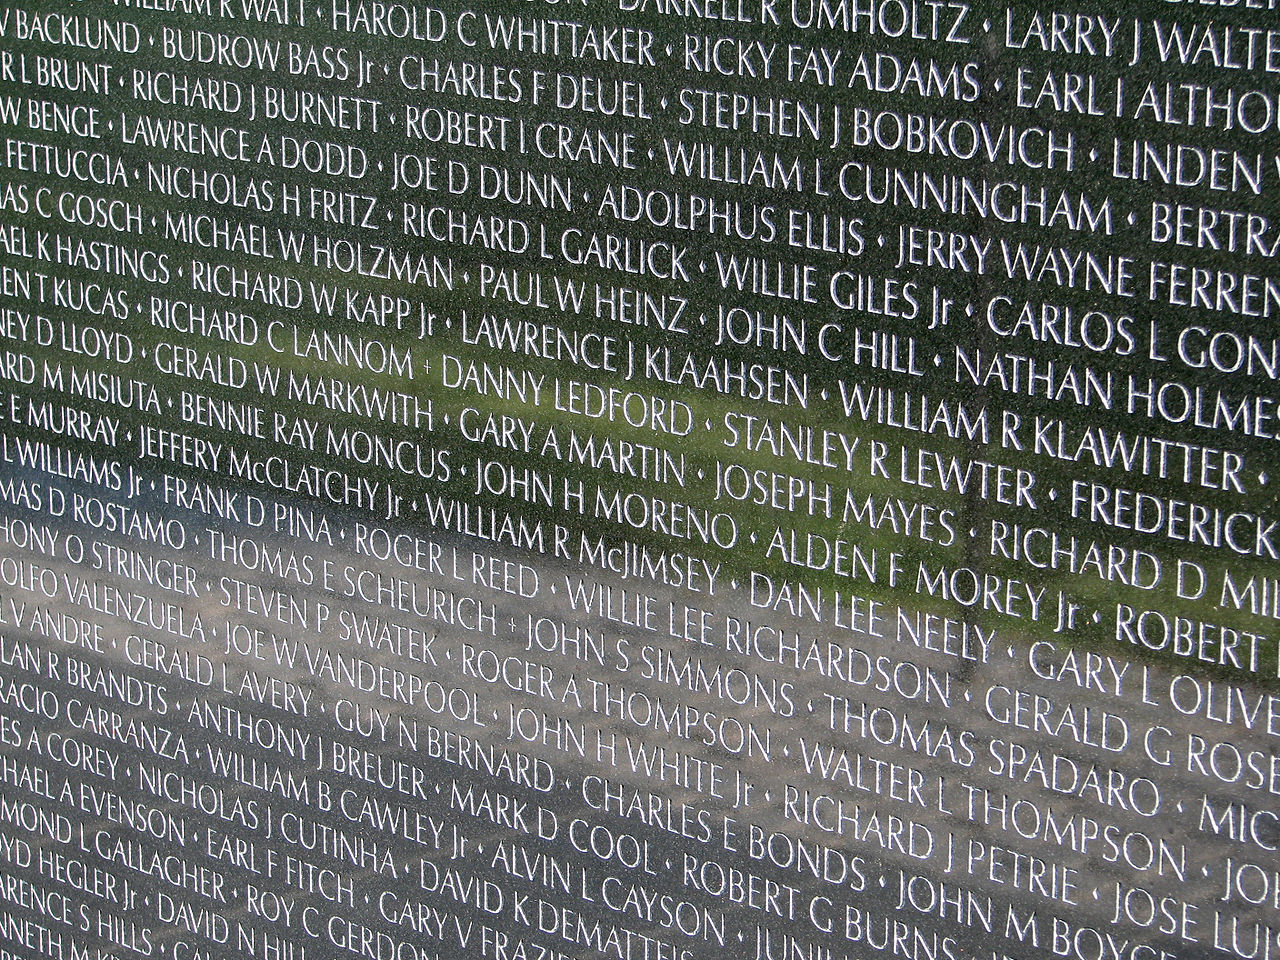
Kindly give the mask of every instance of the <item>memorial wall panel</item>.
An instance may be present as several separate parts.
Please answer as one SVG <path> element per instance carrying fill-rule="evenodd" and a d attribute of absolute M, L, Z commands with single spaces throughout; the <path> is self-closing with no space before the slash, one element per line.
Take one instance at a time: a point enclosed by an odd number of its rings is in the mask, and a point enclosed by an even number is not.
<path fill-rule="evenodd" d="M 1280 18 L 1274 0 L 1149 0 L 1120 4 L 927 0 L 88 0 L 0 5 L 0 959 L 719 960 L 1280 960 L 1280 563 L 1277 379 L 1280 375 Z"/>

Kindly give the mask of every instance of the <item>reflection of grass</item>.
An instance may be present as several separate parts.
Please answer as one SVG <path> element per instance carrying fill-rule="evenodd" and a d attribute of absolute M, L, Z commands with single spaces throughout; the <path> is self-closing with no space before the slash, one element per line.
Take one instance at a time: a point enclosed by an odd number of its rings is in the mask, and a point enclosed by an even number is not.
<path fill-rule="evenodd" d="M 1194 606 L 1177 601 L 1168 586 L 1146 594 L 1090 574 L 1068 577 L 990 555 L 986 539 L 992 519 L 1053 527 L 1081 538 L 1146 550 L 1172 561 L 1164 545 L 1139 536 L 1109 537 L 1109 532 L 1071 521 L 1062 508 L 1043 499 L 1050 485 L 1066 486 L 1081 474 L 1070 465 L 1045 457 L 1020 457 L 936 435 L 918 435 L 842 417 L 836 397 L 819 401 L 816 384 L 835 382 L 832 372 L 809 367 L 814 400 L 807 410 L 751 404 L 711 391 L 690 392 L 643 379 L 624 383 L 620 375 L 574 370 L 552 361 L 463 344 L 438 321 L 436 336 L 422 342 L 410 333 L 342 319 L 324 323 L 251 304 L 224 306 L 257 316 L 261 332 L 273 318 L 306 332 L 313 328 L 365 337 L 382 336 L 414 355 L 414 379 L 364 374 L 321 361 L 274 352 L 263 340 L 248 347 L 211 340 L 190 343 L 198 350 L 282 368 L 282 392 L 274 397 L 247 393 L 183 378 L 165 378 L 144 362 L 123 370 L 106 363 L 96 367 L 156 382 L 164 396 L 187 390 L 237 403 L 254 402 L 271 414 L 302 415 L 320 424 L 320 438 L 326 428 L 359 430 L 450 448 L 455 467 L 476 454 L 518 468 L 529 466 L 551 475 L 557 495 L 560 482 L 636 491 L 657 499 L 686 501 L 695 510 L 726 511 L 736 518 L 744 541 L 732 552 L 697 543 L 680 545 L 723 565 L 725 577 L 746 580 L 753 570 L 833 596 L 835 591 L 998 623 L 1000 616 L 913 593 L 916 566 L 923 562 L 931 571 L 966 566 L 978 572 L 1048 587 L 1049 598 L 1061 587 L 1088 612 L 1101 610 L 1103 622 L 1095 628 L 1085 613 L 1085 631 L 1059 639 L 1096 645 L 1109 639 L 1110 612 L 1120 602 L 1183 611 L 1190 605 L 1198 617 L 1212 621 L 1219 613 L 1208 600 Z M 956 542 L 947 548 L 883 527 L 876 529 L 841 518 L 846 488 L 860 505 L 866 497 L 929 501 L 929 491 L 867 473 L 865 450 L 872 443 L 926 447 L 944 456 L 979 457 L 1035 471 L 1041 511 L 1032 512 L 981 501 L 971 495 L 934 501 L 937 506 L 955 511 Z M 689 437 L 678 437 L 553 410 L 549 395 L 539 407 L 442 386 L 440 370 L 445 353 L 462 360 L 500 364 L 546 377 L 548 395 L 555 378 L 584 380 L 605 389 L 633 390 L 668 401 L 679 400 L 692 406 L 696 423 Z M 301 376 L 342 378 L 412 395 L 435 405 L 436 428 L 433 435 L 286 400 L 283 391 L 290 370 Z M 862 443 L 855 474 L 776 457 L 769 451 L 725 446 L 724 415 L 749 411 L 757 416 L 840 431 Z M 682 488 L 617 475 L 541 452 L 547 429 L 556 429 L 563 453 L 570 431 L 668 447 L 686 455 L 688 487 Z M 832 487 L 832 517 L 728 501 L 712 502 L 716 462 L 738 464 L 747 471 L 797 475 Z M 856 545 L 879 558 L 878 582 L 838 576 L 829 570 L 811 570 L 767 553 L 766 546 L 777 528 L 803 542 L 809 535 Z M 468 405 L 487 415 L 520 417 L 536 424 L 529 453 L 493 449 L 464 441 L 458 432 L 456 413 Z M 563 510 L 557 501 L 547 513 L 594 537 L 625 538 L 662 550 L 672 546 L 661 534 Z M 326 460 L 321 451 L 283 450 L 272 440 L 222 436 L 218 431 L 176 422 L 167 412 L 153 423 L 236 446 L 260 456 L 282 453 L 303 463 Z M 456 477 L 448 486 L 403 476 L 389 477 L 407 498 L 427 491 L 510 509 L 504 498 L 474 495 L 473 478 Z M 501 301 L 481 301 L 469 307 L 516 319 L 598 329 L 597 322 L 511 306 Z M 396 295 L 424 294 L 421 300 L 442 317 L 457 316 L 458 292 L 401 288 Z M 177 337 L 144 323 L 125 327 L 139 349 L 153 351 L 156 344 Z M 883 572 L 890 552 L 899 553 L 908 577 L 891 589 Z M 688 348 L 710 357 L 699 337 L 668 336 L 672 349 Z M 325 466 L 384 480 L 383 473 L 331 460 Z M 645 344 L 644 331 L 619 325 L 609 333 Z M 28 351 L 38 360 L 81 362 L 59 351 Z M 1264 563 L 1231 565 L 1241 578 L 1268 570 Z M 36 398 L 58 399 L 52 391 L 34 390 Z M 588 285 L 614 277 L 587 274 Z M 98 411 L 116 416 L 121 412 L 102 404 Z M 312 271 L 316 280 L 334 281 L 321 271 Z M 849 382 L 863 373 L 842 370 Z M 749 531 L 758 534 L 756 546 L 746 541 Z M 972 542 L 966 533 L 971 526 L 979 532 Z M 989 402 L 989 416 L 996 417 L 996 403 Z M 450 427 L 443 426 L 443 413 L 451 414 Z M 787 365 L 786 354 L 769 362 Z M 1219 564 L 1206 564 L 1219 579 Z M 249 268 L 273 269 L 266 261 Z M 1191 664 L 1173 659 L 1184 670 Z"/>
<path fill-rule="evenodd" d="M 682 500 L 697 510 L 727 511 L 736 518 L 744 539 L 736 550 L 723 552 L 711 545 L 678 544 L 723 565 L 723 579 L 746 581 L 755 570 L 777 581 L 822 591 L 828 600 L 838 592 L 983 622 L 1019 626 L 999 615 L 914 593 L 916 565 L 923 563 L 932 571 L 966 566 L 978 572 L 1047 587 L 1046 609 L 1060 586 L 1085 609 L 1083 631 L 1054 638 L 1063 643 L 1105 644 L 1116 602 L 1179 609 L 1166 588 L 1146 594 L 1091 575 L 1068 577 L 1051 572 L 1039 573 L 1018 562 L 989 557 L 985 537 L 991 521 L 1045 523 L 1036 515 L 966 497 L 935 504 L 955 511 L 956 542 L 945 548 L 910 535 L 841 518 L 846 487 L 859 505 L 868 496 L 926 501 L 928 492 L 866 473 L 864 455 L 855 474 L 798 463 L 766 451 L 724 447 L 723 416 L 747 406 L 714 392 L 691 394 L 649 381 L 623 382 L 620 376 L 595 373 L 588 377 L 550 361 L 470 347 L 443 336 L 420 342 L 405 334 L 393 341 L 413 351 L 417 369 L 413 380 L 365 375 L 360 381 L 389 390 L 400 390 L 435 404 L 436 430 L 433 436 L 285 401 L 284 397 L 248 397 L 271 413 L 301 414 L 321 423 L 320 429 L 361 429 L 452 449 L 455 468 L 475 454 L 519 469 L 529 465 L 554 477 L 553 490 L 558 496 L 560 482 L 638 491 L 653 498 Z M 696 424 L 690 437 L 678 438 L 556 411 L 546 397 L 540 407 L 443 388 L 439 372 L 445 352 L 466 361 L 501 363 L 547 377 L 548 388 L 554 378 L 580 377 L 604 388 L 634 389 L 666 399 L 694 404 Z M 540 452 L 548 428 L 555 428 L 564 451 L 570 431 L 667 446 L 686 455 L 688 488 L 620 476 Z M 832 517 L 712 499 L 716 461 L 737 463 L 750 472 L 791 473 L 832 485 Z M 878 580 L 844 577 L 765 555 L 775 528 L 788 540 L 792 531 L 801 544 L 810 534 L 830 544 L 839 539 L 878 557 Z M 848 422 L 835 409 L 836 401 L 816 402 L 804 413 L 784 408 L 753 412 L 794 423 L 803 419 L 858 437 L 861 443 L 910 444 L 915 440 L 944 455 L 990 457 L 993 452 L 939 436 L 915 437 L 887 427 Z M 493 449 L 461 439 L 455 415 L 466 404 L 488 415 L 521 417 L 536 422 L 529 453 Z M 327 466 L 394 482 L 406 497 L 429 492 L 514 510 L 504 498 L 474 494 L 473 477 L 456 476 L 447 486 L 363 469 L 328 458 Z M 660 534 L 562 510 L 558 499 L 546 514 L 593 537 L 630 539 L 660 551 L 673 545 Z M 247 349 L 208 341 L 199 348 L 286 368 L 300 375 L 353 377 L 353 372 L 323 362 L 279 355 L 261 343 Z M 227 437 L 214 430 L 179 424 L 167 413 L 156 423 L 262 455 L 282 453 L 303 463 L 327 460 L 321 453 L 279 448 L 272 440 Z M 1041 488 L 1074 480 L 1076 473 L 1044 457 L 1020 462 L 1037 472 Z M 162 385 L 162 394 L 184 389 L 245 403 L 246 394 L 176 378 Z M 138 346 L 151 348 L 167 336 L 154 327 L 129 330 Z M 1058 528 L 1107 542 L 1105 532 L 1075 524 L 1058 515 Z M 896 552 L 905 575 L 896 587 L 889 587 L 886 571 L 889 552 Z M 379 328 L 345 322 L 340 328 L 353 334 L 372 336 Z M 1167 558 L 1166 551 L 1137 537 L 1130 543 Z M 1210 669 L 1206 665 L 1169 657 L 1181 669 Z M 1211 621 L 1216 614 L 1206 601 L 1197 615 Z M 1094 628 L 1086 612 L 1101 610 L 1103 622 Z M 756 546 L 745 541 L 748 531 L 759 535 Z M 50 362 L 69 358 L 51 350 Z M 971 542 L 966 531 L 973 526 L 979 535 Z M 444 412 L 451 413 L 450 427 L 443 427 Z M 420 372 L 424 361 L 430 364 L 431 375 Z M 1265 571 L 1261 563 L 1243 569 Z M 523 507 L 536 515 L 543 508 Z M 101 413 L 118 413 L 103 405 Z M 695 479 L 700 468 L 706 479 Z"/>

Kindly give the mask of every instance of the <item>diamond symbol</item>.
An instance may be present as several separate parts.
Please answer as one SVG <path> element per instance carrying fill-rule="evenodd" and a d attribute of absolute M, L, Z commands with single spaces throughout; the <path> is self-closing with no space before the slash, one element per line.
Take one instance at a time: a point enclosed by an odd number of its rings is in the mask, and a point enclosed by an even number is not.
<path fill-rule="evenodd" d="M 1001 79 L 996 79 L 994 83 L 994 87 L 997 92 L 1001 91 L 1003 85 Z"/>
<path fill-rule="evenodd" d="M 940 366 L 942 361 L 940 355 L 935 355 L 934 359 L 934 363 L 935 367 Z"/>
<path fill-rule="evenodd" d="M 1051 501 L 1055 501 L 1057 496 L 1056 489 L 1051 488 L 1049 494 L 1049 498 Z"/>
<path fill-rule="evenodd" d="M 1130 225 L 1132 225 L 1135 223 L 1136 219 L 1135 215 L 1131 211 L 1128 215 L 1127 220 Z"/>
<path fill-rule="evenodd" d="M 878 245 L 882 248 L 885 244 L 885 238 L 883 235 L 879 235 L 877 239 Z"/>
<path fill-rule="evenodd" d="M 1090 152 L 1090 158 L 1092 161 L 1096 161 L 1098 156 L 1097 149 L 1093 148 Z"/>
<path fill-rule="evenodd" d="M 989 19 L 985 19 L 983 23 L 983 31 L 990 31 L 991 23 Z"/>
<path fill-rule="evenodd" d="M 1258 476 L 1259 481 L 1261 485 L 1266 485 L 1268 481 L 1268 475 L 1264 472 L 1260 472 Z"/>

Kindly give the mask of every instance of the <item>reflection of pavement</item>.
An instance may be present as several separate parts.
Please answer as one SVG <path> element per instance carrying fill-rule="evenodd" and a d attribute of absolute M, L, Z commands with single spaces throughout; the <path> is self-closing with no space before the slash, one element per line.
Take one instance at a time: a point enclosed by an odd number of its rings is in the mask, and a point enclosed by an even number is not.
<path fill-rule="evenodd" d="M 22 548 L 17 525 L 4 548 L 4 715 L 23 737 L 5 737 L 4 774 L 7 816 L 3 872 L 58 890 L 73 876 L 100 876 L 67 890 L 89 925 L 44 923 L 68 940 L 125 955 L 185 956 L 183 944 L 212 943 L 214 956 L 386 955 L 399 942 L 416 956 L 503 956 L 496 944 L 541 943 L 570 956 L 813 957 L 1042 955 L 1142 958 L 1138 945 L 1161 945 L 1174 957 L 1203 957 L 1234 934 L 1239 955 L 1264 957 L 1276 934 L 1254 930 L 1275 916 L 1274 819 L 1265 770 L 1270 701 L 1203 680 L 1178 683 L 1183 709 L 1197 693 L 1252 719 L 1226 724 L 1170 708 L 1167 672 L 1040 644 L 1035 677 L 1026 660 L 1031 639 L 996 630 L 985 663 L 972 647 L 929 652 L 887 636 L 831 635 L 769 617 L 757 622 L 752 653 L 726 647 L 725 624 L 756 619 L 739 594 L 718 595 L 605 583 L 572 566 L 452 535 L 401 540 L 398 560 L 356 555 L 357 519 L 328 520 L 329 536 L 235 540 L 251 528 L 185 515 L 184 551 L 62 527 Z M 42 821 L 29 843 L 85 866 L 69 870 L 25 862 L 13 844 L 37 810 Z M 57 717 L 28 716 L 24 683 L 58 697 Z M 63 612 L 101 626 L 80 631 L 57 635 Z M 86 563 L 66 561 L 66 535 L 83 538 Z M 1229 861 L 1243 889 L 1222 904 Z M 52 570 L 54 589 L 44 597 L 37 568 Z M 175 509 L 151 501 L 145 510 L 169 518 Z M 116 576 L 91 568 L 110 555 Z M 1237 755 L 1247 767 L 1230 783 Z"/>

